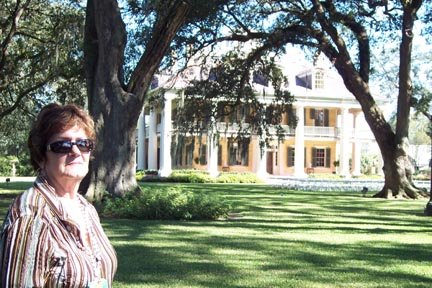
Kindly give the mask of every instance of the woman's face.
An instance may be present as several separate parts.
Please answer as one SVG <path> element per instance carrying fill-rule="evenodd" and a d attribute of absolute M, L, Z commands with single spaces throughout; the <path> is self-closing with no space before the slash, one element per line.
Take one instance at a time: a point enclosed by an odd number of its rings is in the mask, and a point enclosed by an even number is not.
<path fill-rule="evenodd" d="M 90 156 L 90 152 L 81 152 L 76 145 L 73 145 L 70 153 L 56 153 L 52 151 L 46 151 L 46 160 L 40 165 L 45 171 L 46 175 L 51 179 L 57 181 L 65 180 L 66 181 L 74 180 L 81 181 L 88 172 L 88 168 Z M 87 135 L 83 129 L 75 125 L 74 127 L 60 133 L 55 134 L 49 139 L 48 144 L 50 144 L 58 141 L 67 140 L 74 142 L 78 140 L 87 139 Z"/>

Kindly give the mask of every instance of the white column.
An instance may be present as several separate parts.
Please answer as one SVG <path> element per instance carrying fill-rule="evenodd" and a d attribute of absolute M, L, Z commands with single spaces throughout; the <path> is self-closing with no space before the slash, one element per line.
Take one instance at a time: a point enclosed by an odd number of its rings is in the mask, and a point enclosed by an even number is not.
<path fill-rule="evenodd" d="M 358 140 L 357 139 L 355 143 L 354 141 L 353 155 L 353 169 L 352 174 L 353 176 L 357 176 L 361 175 L 361 151 L 362 143 Z"/>
<path fill-rule="evenodd" d="M 218 158 L 218 140 L 213 137 L 215 137 L 213 133 L 209 133 L 207 136 L 207 170 L 210 176 L 215 177 L 219 175 L 217 162 Z"/>
<path fill-rule="evenodd" d="M 278 175 L 282 175 L 282 165 L 283 167 L 281 160 L 282 162 L 283 148 L 285 147 L 284 142 L 279 143 L 278 141 L 278 143 L 277 163 L 278 165 Z"/>
<path fill-rule="evenodd" d="M 145 168 L 145 148 L 146 150 L 145 143 L 145 115 L 144 108 L 140 115 L 138 122 L 138 134 L 137 155 L 137 169 L 142 170 L 146 169 Z"/>
<path fill-rule="evenodd" d="M 295 142 L 294 159 L 295 157 L 294 164 L 294 176 L 299 177 L 306 177 L 306 173 L 304 171 L 304 158 L 305 160 L 304 149 L 305 145 L 304 144 L 304 106 L 298 105 L 296 108 L 296 115 L 298 119 L 297 126 L 295 130 Z"/>
<path fill-rule="evenodd" d="M 149 131 L 148 152 L 148 169 L 151 170 L 156 170 L 158 169 L 157 164 L 157 112 L 154 108 L 150 110 L 149 121 Z"/>
<path fill-rule="evenodd" d="M 172 122 L 171 111 L 172 107 L 171 102 L 175 95 L 176 94 L 166 93 L 164 96 L 164 105 L 162 113 L 161 123 L 160 144 L 161 148 L 160 149 L 160 164 L 161 166 L 159 172 L 159 176 L 166 177 L 170 175 L 172 171 L 171 150 L 171 144 Z"/>
<path fill-rule="evenodd" d="M 354 141 L 353 146 L 354 144 L 353 151 L 353 168 L 352 175 L 355 176 L 359 176 L 361 173 L 361 145 L 362 145 L 359 138 L 359 125 L 360 113 L 355 113 L 354 115 L 353 113 L 354 120 L 353 122 L 355 131 L 354 136 Z"/>
<path fill-rule="evenodd" d="M 268 177 L 267 168 L 267 148 L 265 147 L 264 146 L 261 152 L 261 148 L 259 144 L 259 139 L 257 139 L 256 144 L 255 150 L 257 162 L 256 166 L 257 168 L 256 172 L 257 176 L 264 179 Z"/>
<path fill-rule="evenodd" d="M 341 129 L 340 133 L 341 133 L 340 137 L 341 141 L 340 148 L 340 174 L 345 177 L 349 176 L 350 171 L 349 170 L 349 137 L 348 116 L 349 112 L 347 108 L 342 108 L 341 111 Z"/>

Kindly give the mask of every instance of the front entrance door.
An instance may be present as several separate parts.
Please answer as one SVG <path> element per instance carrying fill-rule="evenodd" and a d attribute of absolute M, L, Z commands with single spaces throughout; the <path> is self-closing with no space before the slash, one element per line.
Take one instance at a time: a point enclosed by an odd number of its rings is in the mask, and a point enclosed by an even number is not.
<path fill-rule="evenodd" d="M 273 152 L 267 152 L 267 167 L 266 169 L 267 173 L 272 174 L 273 174 Z"/>

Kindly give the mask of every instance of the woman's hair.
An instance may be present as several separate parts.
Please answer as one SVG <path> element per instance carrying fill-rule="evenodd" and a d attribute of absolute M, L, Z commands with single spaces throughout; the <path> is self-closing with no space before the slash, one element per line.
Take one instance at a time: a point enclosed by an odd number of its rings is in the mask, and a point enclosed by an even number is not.
<path fill-rule="evenodd" d="M 85 131 L 86 135 L 89 139 L 95 140 L 94 122 L 87 112 L 78 106 L 74 104 L 61 105 L 54 103 L 45 106 L 39 113 L 36 120 L 33 124 L 28 137 L 28 145 L 30 152 L 30 158 L 31 164 L 35 170 L 40 169 L 39 164 L 46 158 L 46 148 L 48 140 L 55 134 L 60 133 L 76 126 L 80 127 Z"/>

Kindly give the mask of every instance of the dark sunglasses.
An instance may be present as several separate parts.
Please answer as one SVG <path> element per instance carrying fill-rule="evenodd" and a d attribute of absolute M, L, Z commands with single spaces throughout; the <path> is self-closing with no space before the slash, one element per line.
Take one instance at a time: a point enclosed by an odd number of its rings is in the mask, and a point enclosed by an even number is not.
<path fill-rule="evenodd" d="M 73 148 L 73 145 L 76 145 L 78 149 L 82 152 L 89 152 L 93 150 L 94 146 L 94 144 L 92 140 L 88 139 L 81 139 L 74 142 L 73 142 L 69 140 L 56 141 L 47 145 L 47 151 L 51 151 L 55 153 L 59 153 L 66 154 L 71 152 Z"/>

